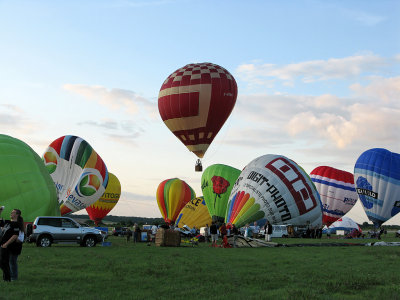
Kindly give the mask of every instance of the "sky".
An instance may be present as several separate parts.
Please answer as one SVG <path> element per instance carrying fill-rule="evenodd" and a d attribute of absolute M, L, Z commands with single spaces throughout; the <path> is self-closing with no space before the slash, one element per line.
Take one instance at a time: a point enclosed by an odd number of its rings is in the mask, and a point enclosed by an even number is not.
<path fill-rule="evenodd" d="M 266 154 L 280 154 L 294 160 L 309 173 L 317 166 L 326 165 L 353 173 L 356 159 L 366 150 L 377 146 L 400 154 L 400 1 L 318 1 L 312 0 L 286 1 L 188 0 L 44 1 L 0 0 L 0 132 L 22 140 L 29 145 L 41 156 L 52 141 L 64 135 L 77 135 L 86 140 L 104 160 L 109 171 L 118 177 L 122 186 L 121 198 L 110 214 L 124 216 L 161 217 L 155 195 L 159 183 L 166 179 L 177 177 L 187 182 L 195 191 L 197 196 L 201 195 L 201 173 L 194 171 L 196 157 L 173 135 L 161 120 L 158 110 L 158 93 L 163 82 L 171 73 L 189 63 L 211 62 L 226 68 L 238 82 L 238 96 L 234 110 L 202 159 L 203 168 L 216 163 L 226 164 L 242 170 L 253 159 Z M 358 202 L 348 215 L 360 223 L 369 220 Z M 400 224 L 400 216 L 396 216 L 389 224 Z"/>

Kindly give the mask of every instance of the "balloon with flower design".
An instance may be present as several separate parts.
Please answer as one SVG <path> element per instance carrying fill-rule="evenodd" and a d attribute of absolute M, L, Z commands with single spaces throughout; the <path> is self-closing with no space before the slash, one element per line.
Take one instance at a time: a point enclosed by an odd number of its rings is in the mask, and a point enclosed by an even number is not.
<path fill-rule="evenodd" d="M 209 212 L 213 220 L 214 221 L 223 222 L 225 218 L 228 199 L 231 191 L 235 182 L 240 174 L 240 170 L 230 166 L 222 164 L 215 164 L 206 168 L 203 173 L 201 178 L 203 195 Z"/>
<path fill-rule="evenodd" d="M 105 191 L 101 197 L 96 202 L 85 208 L 91 220 L 95 222 L 97 226 L 101 220 L 115 207 L 117 203 L 120 198 L 121 192 L 121 185 L 118 179 L 113 173 L 109 172 L 109 180 Z"/>
<path fill-rule="evenodd" d="M 108 182 L 108 173 L 107 168 L 102 159 L 90 145 L 87 141 L 79 137 L 70 135 L 66 135 L 57 139 L 50 144 L 43 156 L 43 160 L 52 178 L 57 190 L 58 200 L 60 207 L 61 215 L 78 211 L 85 208 L 98 200 L 104 192 Z"/>

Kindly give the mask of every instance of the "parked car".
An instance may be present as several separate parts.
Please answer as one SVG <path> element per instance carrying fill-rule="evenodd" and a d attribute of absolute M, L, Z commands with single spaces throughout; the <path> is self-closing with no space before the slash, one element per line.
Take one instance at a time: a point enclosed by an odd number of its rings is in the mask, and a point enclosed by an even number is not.
<path fill-rule="evenodd" d="M 288 237 L 288 233 L 287 226 L 289 225 L 272 225 L 272 232 L 271 237 L 274 238 L 286 238 Z M 264 237 L 265 235 L 265 230 L 263 229 L 261 229 L 259 233 L 259 236 Z"/>
<path fill-rule="evenodd" d="M 114 227 L 112 230 L 112 235 L 117 236 L 126 236 L 130 231 L 128 227 Z"/>
<path fill-rule="evenodd" d="M 98 242 L 102 242 L 107 237 L 106 233 L 94 228 L 86 227 L 82 226 L 74 220 L 68 217 L 39 216 L 34 221 L 32 225 L 32 233 L 29 237 L 29 242 L 35 242 L 38 247 L 49 247 L 54 243 L 76 243 L 88 247 L 94 247 Z"/>

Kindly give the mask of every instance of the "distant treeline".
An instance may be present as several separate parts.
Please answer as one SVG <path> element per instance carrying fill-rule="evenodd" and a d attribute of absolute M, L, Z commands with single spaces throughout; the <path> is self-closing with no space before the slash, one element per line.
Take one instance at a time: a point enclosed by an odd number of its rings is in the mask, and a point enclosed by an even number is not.
<path fill-rule="evenodd" d="M 164 219 L 162 218 L 153 218 L 137 217 L 117 216 L 109 215 L 111 216 L 106 216 L 101 222 L 98 226 L 105 225 L 110 225 L 110 223 L 117 225 L 126 226 L 131 226 L 135 224 L 136 223 L 140 225 L 149 224 L 151 224 L 160 225 L 164 223 Z M 93 225 L 94 223 L 89 217 L 88 215 L 78 215 L 74 214 L 68 216 L 76 220 L 80 223 L 83 223 L 89 225 Z"/>

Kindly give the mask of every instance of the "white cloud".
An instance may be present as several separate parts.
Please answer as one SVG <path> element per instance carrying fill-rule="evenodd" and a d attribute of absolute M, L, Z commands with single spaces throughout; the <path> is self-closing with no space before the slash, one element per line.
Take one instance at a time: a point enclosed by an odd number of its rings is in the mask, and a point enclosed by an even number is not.
<path fill-rule="evenodd" d="M 362 11 L 348 10 L 344 10 L 344 14 L 348 16 L 350 18 L 362 24 L 363 25 L 370 26 L 374 26 L 386 20 L 386 17 L 381 16 L 374 14 L 369 13 Z"/>
<path fill-rule="evenodd" d="M 341 58 L 332 58 L 325 60 L 318 60 L 308 61 L 280 66 L 272 64 L 244 64 L 239 66 L 236 71 L 241 79 L 253 85 L 266 85 L 270 87 L 274 80 L 280 79 L 286 85 L 293 84 L 293 80 L 300 79 L 305 83 L 335 79 L 343 79 L 356 77 L 365 72 L 375 72 L 381 70 L 389 65 L 389 60 L 373 54 L 364 54 L 362 55 L 357 55 Z"/>
<path fill-rule="evenodd" d="M 10 135 L 29 134 L 34 132 L 40 130 L 41 126 L 39 122 L 33 120 L 27 115 L 23 109 L 18 106 L 14 105 L 4 104 L 0 104 L 0 133 L 9 133 Z"/>
<path fill-rule="evenodd" d="M 391 78 L 374 78 L 368 86 L 363 86 L 357 83 L 350 86 L 350 89 L 354 91 L 356 95 L 378 99 L 383 101 L 387 103 L 391 102 L 394 104 L 400 104 L 400 77 L 395 77 Z"/>
<path fill-rule="evenodd" d="M 66 90 L 82 96 L 88 100 L 94 101 L 110 109 L 115 110 L 120 110 L 129 114 L 138 114 L 143 107 L 147 112 L 150 117 L 154 117 L 156 110 L 156 105 L 150 101 L 136 94 L 135 92 L 127 90 L 114 88 L 110 90 L 102 86 L 92 86 L 77 84 L 66 84 L 62 87 Z"/>

